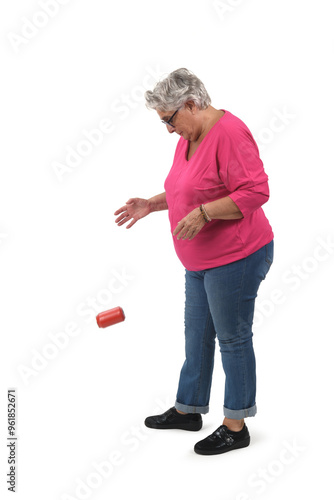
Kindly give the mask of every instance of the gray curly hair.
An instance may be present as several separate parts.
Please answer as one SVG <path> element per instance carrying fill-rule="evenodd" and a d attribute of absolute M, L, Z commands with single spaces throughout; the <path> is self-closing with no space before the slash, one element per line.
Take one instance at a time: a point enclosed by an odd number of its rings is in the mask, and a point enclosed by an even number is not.
<path fill-rule="evenodd" d="M 188 100 L 192 100 L 200 110 L 205 109 L 211 104 L 211 100 L 204 85 L 201 80 L 186 68 L 181 68 L 172 72 L 164 79 L 158 82 L 152 91 L 145 91 L 146 106 L 147 108 L 161 111 L 168 111 L 182 107 Z"/>

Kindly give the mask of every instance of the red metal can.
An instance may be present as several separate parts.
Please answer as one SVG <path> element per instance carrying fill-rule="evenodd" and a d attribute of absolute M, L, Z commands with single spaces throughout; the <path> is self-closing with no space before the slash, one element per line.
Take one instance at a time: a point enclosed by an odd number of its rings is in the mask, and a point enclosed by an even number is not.
<path fill-rule="evenodd" d="M 117 323 L 121 322 L 125 320 L 125 315 L 123 310 L 121 307 L 117 307 L 100 313 L 96 316 L 96 320 L 99 327 L 102 328 L 108 327 Z"/>

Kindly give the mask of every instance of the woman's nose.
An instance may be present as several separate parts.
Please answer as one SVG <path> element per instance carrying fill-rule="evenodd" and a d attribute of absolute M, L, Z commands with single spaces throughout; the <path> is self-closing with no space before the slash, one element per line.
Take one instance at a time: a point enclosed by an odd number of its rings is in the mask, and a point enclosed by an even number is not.
<path fill-rule="evenodd" d="M 167 125 L 167 129 L 169 133 L 173 133 L 175 130 L 175 128 L 170 125 Z"/>

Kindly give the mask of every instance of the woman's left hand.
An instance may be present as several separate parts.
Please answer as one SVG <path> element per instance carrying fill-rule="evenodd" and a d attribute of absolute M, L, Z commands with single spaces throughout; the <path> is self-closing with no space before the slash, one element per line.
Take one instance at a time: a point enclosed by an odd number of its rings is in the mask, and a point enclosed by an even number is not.
<path fill-rule="evenodd" d="M 192 240 L 199 232 L 203 228 L 206 223 L 202 215 L 200 208 L 196 208 L 180 221 L 178 223 L 172 235 L 177 235 L 178 233 L 177 239 L 187 239 Z"/>

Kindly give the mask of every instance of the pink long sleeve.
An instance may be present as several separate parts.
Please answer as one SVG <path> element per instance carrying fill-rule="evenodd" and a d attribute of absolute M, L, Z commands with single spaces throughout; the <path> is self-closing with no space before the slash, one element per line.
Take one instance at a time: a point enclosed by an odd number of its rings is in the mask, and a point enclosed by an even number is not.
<path fill-rule="evenodd" d="M 261 206 L 269 199 L 268 177 L 264 170 L 254 138 L 245 124 L 238 118 L 225 109 L 225 113 L 220 119 L 208 132 L 189 161 L 187 159 L 188 141 L 181 137 L 177 145 L 172 167 L 164 183 L 170 226 L 172 233 L 181 219 L 201 204 L 220 199 L 228 196 L 236 203 L 243 215 L 243 218 L 231 220 L 215 219 L 205 225 L 192 240 L 179 240 L 172 234 L 173 242 L 178 257 L 186 269 L 194 271 L 220 266 L 246 257 L 271 241 L 275 236 Z"/>
<path fill-rule="evenodd" d="M 259 208 L 269 200 L 269 192 L 268 177 L 264 170 L 263 163 L 259 156 L 259 150 L 252 136 L 248 130 L 239 126 L 237 124 L 223 136 L 221 141 L 218 142 L 217 155 L 219 175 L 222 181 L 230 192 L 229 196 L 236 204 L 245 218 Z"/>

